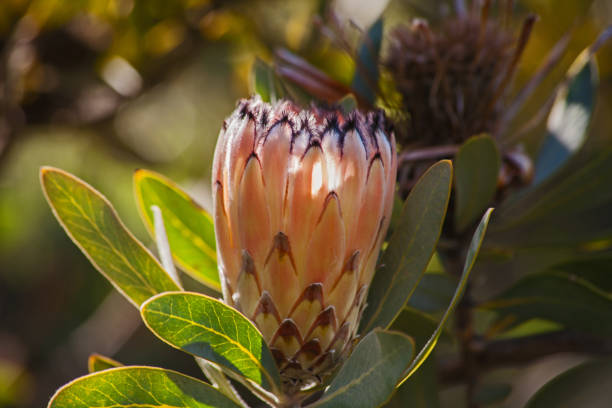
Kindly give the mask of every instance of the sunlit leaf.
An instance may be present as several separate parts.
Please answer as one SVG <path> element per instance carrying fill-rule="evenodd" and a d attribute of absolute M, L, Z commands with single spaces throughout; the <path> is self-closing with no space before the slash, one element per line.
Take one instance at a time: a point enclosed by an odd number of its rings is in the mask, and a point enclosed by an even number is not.
<path fill-rule="evenodd" d="M 40 175 L 44 193 L 56 217 L 68 235 L 83 252 L 93 265 L 129 300 L 138 306 L 147 299 L 161 292 L 178 290 L 179 288 L 154 257 L 126 228 L 107 199 L 86 183 L 64 171 L 48 167 L 42 167 Z"/>
<path fill-rule="evenodd" d="M 546 272 L 525 277 L 514 286 L 493 300 L 482 305 L 482 307 L 499 312 L 500 318 L 513 317 L 517 324 L 533 318 L 540 318 L 559 323 L 568 328 L 573 329 L 608 335 L 612 335 L 612 296 L 602 291 L 590 283 L 576 276 L 560 272 Z"/>
<path fill-rule="evenodd" d="M 598 80 L 597 64 L 589 49 L 581 53 L 570 68 L 567 75 L 568 83 L 560 89 L 549 116 L 547 124 L 547 134 L 535 163 L 535 174 L 533 184 L 537 185 L 559 169 L 575 152 L 581 148 L 587 137 L 590 122 L 595 103 Z"/>
<path fill-rule="evenodd" d="M 492 138 L 487 135 L 479 135 L 471 138 L 462 145 L 455 157 L 455 226 L 458 231 L 462 231 L 473 224 L 487 207 L 491 201 L 496 191 L 498 175 L 501 161 L 499 152 Z"/>
<path fill-rule="evenodd" d="M 184 192 L 170 180 L 156 173 L 145 170 L 137 170 L 134 175 L 134 187 L 140 213 L 150 234 L 155 238 L 154 217 L 151 207 L 155 205 L 159 207 L 161 211 L 168 240 L 175 262 L 195 279 L 220 292 L 220 287 L 216 259 L 216 247 L 214 229 L 214 224 L 209 214 L 196 203 Z"/>
<path fill-rule="evenodd" d="M 110 358 L 97 354 L 91 354 L 88 359 L 88 369 L 89 373 L 92 373 L 100 371 L 123 366 L 124 365 Z"/>
<path fill-rule="evenodd" d="M 423 274 L 434 252 L 441 230 L 449 199 L 452 175 L 452 166 L 450 161 L 441 161 L 430 168 L 421 178 L 405 201 L 401 216 L 389 241 L 388 246 L 381 258 L 380 267 L 377 271 L 368 294 L 368 306 L 364 312 L 360 332 L 365 333 L 376 327 L 387 328 L 400 312 L 410 297 Z"/>
<path fill-rule="evenodd" d="M 358 51 L 355 74 L 352 83 L 352 88 L 360 95 L 373 105 L 376 98 L 377 85 L 379 74 L 379 58 L 383 35 L 383 19 L 379 18 L 368 30 Z"/>
<path fill-rule="evenodd" d="M 264 102 L 274 102 L 283 96 L 280 94 L 281 90 L 278 84 L 274 71 L 268 64 L 258 58 L 257 57 L 252 67 L 251 80 L 251 87 L 254 93 L 258 93 Z"/>
<path fill-rule="evenodd" d="M 411 361 L 414 350 L 414 344 L 411 338 L 401 333 L 376 329 L 366 335 L 355 348 L 330 385 L 320 399 L 309 407 L 337 408 L 341 407 L 362 408 L 378 407 L 389 399 L 402 373 Z"/>
<path fill-rule="evenodd" d="M 158 407 L 162 408 L 175 407 L 204 408 L 236 408 L 240 407 L 211 386 L 199 380 L 173 371 L 150 367 L 120 367 L 91 374 L 77 379 L 69 383 L 58 390 L 49 403 L 48 408 L 113 408 L 117 407 L 148 408 Z"/>
<path fill-rule="evenodd" d="M 608 358 L 585 363 L 571 369 L 557 376 L 541 388 L 527 403 L 526 408 L 556 408 L 560 407 L 575 408 L 606 408 L 610 406 L 610 391 L 612 387 L 612 359 Z"/>
<path fill-rule="evenodd" d="M 402 381 L 403 382 L 413 374 L 427 358 L 433 350 L 439 338 L 448 319 L 456 307 L 464 292 L 470 273 L 475 262 L 487 229 L 487 228 L 493 209 L 489 208 L 482 218 L 472 238 L 465 261 L 463 271 L 458 285 L 454 295 L 438 326 L 424 347 L 419 352 L 406 372 L 406 375 Z"/>
<path fill-rule="evenodd" d="M 141 313 L 144 321 L 154 334 L 172 346 L 215 363 L 236 373 L 267 389 L 277 389 L 280 383 L 279 374 L 271 353 L 260 333 L 250 321 L 237 311 L 217 300 L 201 294 L 182 292 L 160 294 L 142 305 Z"/>

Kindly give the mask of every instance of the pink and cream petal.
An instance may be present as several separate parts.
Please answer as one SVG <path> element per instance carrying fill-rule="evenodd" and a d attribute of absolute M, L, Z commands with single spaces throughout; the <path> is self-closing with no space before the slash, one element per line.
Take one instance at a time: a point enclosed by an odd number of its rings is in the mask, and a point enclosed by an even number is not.
<path fill-rule="evenodd" d="M 270 216 L 260 163 L 256 155 L 251 155 L 247 163 L 240 185 L 238 207 L 238 216 L 237 223 L 239 227 L 240 241 L 241 247 L 251 255 L 258 270 L 263 269 L 263 264 L 268 253 L 272 239 L 272 235 L 270 221 Z"/>
<path fill-rule="evenodd" d="M 346 248 L 345 237 L 345 230 L 340 207 L 337 195 L 332 192 L 327 197 L 325 201 L 324 207 L 311 237 L 307 253 L 306 265 L 304 273 L 300 275 L 301 282 L 305 285 L 319 282 L 323 283 L 324 293 L 324 297 L 329 291 L 331 286 L 336 280 L 342 269 L 344 261 Z"/>

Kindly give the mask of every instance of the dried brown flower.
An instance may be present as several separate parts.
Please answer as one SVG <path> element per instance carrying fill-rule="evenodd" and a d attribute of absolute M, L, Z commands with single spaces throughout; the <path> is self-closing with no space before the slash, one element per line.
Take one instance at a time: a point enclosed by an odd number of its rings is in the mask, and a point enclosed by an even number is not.
<path fill-rule="evenodd" d="M 471 136 L 484 132 L 494 134 L 498 131 L 504 108 L 504 94 L 510 82 L 534 20 L 532 16 L 528 17 L 518 38 L 504 25 L 495 19 L 488 19 L 488 8 L 483 7 L 480 13 L 466 13 L 443 20 L 439 27 L 430 27 L 424 20 L 416 20 L 409 26 L 400 26 L 391 33 L 388 54 L 382 63 L 390 72 L 402 97 L 402 110 L 409 115 L 409 129 L 397 138 L 402 144 L 437 145 L 459 143 Z"/>

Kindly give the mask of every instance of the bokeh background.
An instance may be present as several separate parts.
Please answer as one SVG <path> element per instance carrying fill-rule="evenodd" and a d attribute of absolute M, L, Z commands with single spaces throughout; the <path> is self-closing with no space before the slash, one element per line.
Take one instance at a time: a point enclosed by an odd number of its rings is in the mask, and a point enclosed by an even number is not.
<path fill-rule="evenodd" d="M 167 175 L 193 194 L 204 207 L 210 207 L 209 186 L 211 159 L 219 128 L 238 98 L 249 96 L 251 67 L 256 57 L 269 61 L 275 48 L 283 47 L 303 55 L 342 82 L 349 83 L 355 68 L 350 56 L 333 46 L 320 31 L 314 17 L 330 6 L 327 1 L 283 0 L 216 1 L 212 0 L 1 0 L 0 9 L 0 407 L 41 407 L 59 386 L 86 372 L 87 356 L 96 351 L 125 363 L 159 365 L 197 375 L 198 370 L 191 358 L 169 349 L 143 327 L 136 310 L 119 296 L 70 241 L 51 214 L 39 187 L 38 170 L 41 165 L 57 166 L 83 178 L 104 193 L 115 206 L 125 223 L 142 241 L 151 244 L 136 211 L 132 188 L 132 172 L 145 167 Z M 513 24 L 518 27 L 529 11 L 540 15 L 517 75 L 517 86 L 525 81 L 560 37 L 571 30 L 572 37 L 567 54 L 524 111 L 537 110 L 579 52 L 591 43 L 600 31 L 612 22 L 612 3 L 608 0 L 517 0 Z M 607 45 L 599 53 L 601 80 L 591 136 L 584 154 L 610 144 L 612 137 L 612 46 Z M 511 397 L 505 406 L 520 406 L 538 386 L 556 372 L 580 361 L 580 356 L 564 355 L 527 365 L 516 377 L 518 394 Z M 434 21 L 451 12 L 451 2 L 422 0 L 391 0 L 384 11 L 386 30 L 419 16 Z M 386 1 L 363 1 L 352 7 L 337 7 L 344 17 L 366 24 L 374 19 Z M 451 388 L 445 406 L 458 406 Z M 531 153 L 537 149 L 537 141 L 526 147 Z"/>

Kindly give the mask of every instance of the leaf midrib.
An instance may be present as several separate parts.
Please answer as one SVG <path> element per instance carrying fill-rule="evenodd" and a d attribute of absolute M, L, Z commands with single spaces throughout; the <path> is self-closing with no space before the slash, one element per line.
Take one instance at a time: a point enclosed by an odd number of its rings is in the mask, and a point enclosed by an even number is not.
<path fill-rule="evenodd" d="M 143 276 L 131 263 L 112 243 L 98 227 L 96 223 L 89 217 L 81 206 L 74 199 L 57 181 L 52 178 L 48 178 L 68 199 L 81 214 L 84 219 L 88 222 L 104 241 L 112 251 L 116 255 L 121 259 L 126 266 L 133 272 L 143 286 L 151 291 L 152 295 L 158 293 Z M 123 227 L 118 219 L 121 228 Z M 124 234 L 126 232 L 124 228 L 123 230 Z M 111 214 L 115 217 L 117 215 Z M 161 269 L 164 273 L 166 272 L 162 269 Z"/>
<path fill-rule="evenodd" d="M 227 342 L 236 346 L 245 354 L 249 357 L 249 358 L 265 376 L 268 381 L 271 385 L 275 384 L 267 370 L 253 354 L 246 348 L 244 346 L 227 335 L 212 328 L 198 323 L 193 320 L 190 320 L 182 317 L 158 310 L 147 309 L 148 313 L 154 313 L 171 319 L 175 319 L 197 327 L 201 328 L 225 339 Z M 262 338 L 262 346 L 265 344 Z"/>

